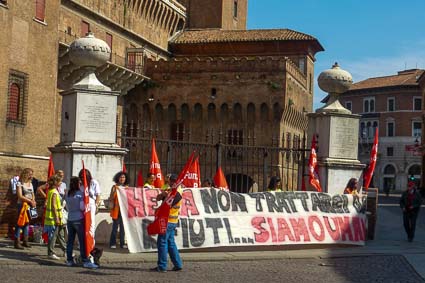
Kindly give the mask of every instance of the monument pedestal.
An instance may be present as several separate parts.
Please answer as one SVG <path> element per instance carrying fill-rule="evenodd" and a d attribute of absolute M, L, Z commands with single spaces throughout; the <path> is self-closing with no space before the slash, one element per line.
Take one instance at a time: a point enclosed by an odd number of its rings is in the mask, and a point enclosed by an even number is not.
<path fill-rule="evenodd" d="M 109 197 L 110 189 L 114 183 L 112 179 L 114 174 L 122 170 L 123 158 L 127 151 L 127 149 L 119 147 L 116 143 L 116 121 L 117 97 L 120 93 L 112 91 L 107 87 L 103 85 L 92 77 L 90 84 L 86 84 L 92 73 L 86 79 L 75 85 L 73 89 L 61 92 L 63 98 L 62 107 L 61 142 L 50 149 L 53 155 L 53 160 L 56 168 L 64 170 L 65 174 L 65 182 L 69 183 L 71 176 L 77 176 L 82 167 L 82 159 L 85 164 L 85 168 L 89 170 L 92 174 L 93 178 L 99 182 L 102 192 L 101 199 L 106 199 Z"/>
<path fill-rule="evenodd" d="M 342 194 L 347 183 L 350 178 L 360 178 L 362 171 L 365 167 L 358 159 L 358 132 L 360 115 L 348 114 L 336 112 L 319 112 L 307 114 L 309 119 L 308 139 L 311 141 L 314 134 L 318 134 L 317 155 L 319 177 L 321 184 L 323 190 L 331 194 Z"/>

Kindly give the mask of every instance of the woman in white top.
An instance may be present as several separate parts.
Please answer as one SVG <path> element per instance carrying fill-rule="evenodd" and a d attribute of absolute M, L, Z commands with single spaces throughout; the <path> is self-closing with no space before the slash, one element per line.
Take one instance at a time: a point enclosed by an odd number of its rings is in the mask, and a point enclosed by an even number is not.
<path fill-rule="evenodd" d="M 17 184 L 17 194 L 18 216 L 21 211 L 23 204 L 26 203 L 31 207 L 36 207 L 36 203 L 34 195 L 34 191 L 32 183 L 33 174 L 33 170 L 30 168 L 26 168 L 21 172 L 19 180 L 21 180 Z M 28 242 L 28 222 L 24 226 L 20 226 L 17 224 L 15 228 L 15 238 L 14 247 L 17 249 L 24 249 L 20 243 L 20 233 L 22 228 L 23 234 L 23 247 L 31 247 Z"/>

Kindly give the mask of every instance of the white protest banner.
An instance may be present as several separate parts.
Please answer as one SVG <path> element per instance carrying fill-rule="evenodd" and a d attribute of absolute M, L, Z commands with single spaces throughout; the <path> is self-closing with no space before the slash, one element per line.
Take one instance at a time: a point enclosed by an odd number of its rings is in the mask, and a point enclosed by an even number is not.
<path fill-rule="evenodd" d="M 348 195 L 331 195 L 319 192 L 265 192 L 249 194 L 243 194 L 210 188 L 184 188 L 179 224 L 177 230 L 176 243 L 180 249 L 233 246 L 308 244 L 342 244 L 364 245 L 366 230 L 365 201 L 358 196 Z M 129 188 L 125 190 L 119 190 L 119 202 L 129 249 L 130 253 L 156 251 L 156 237 L 149 236 L 146 230 L 147 225 L 153 221 L 155 209 L 160 205 L 156 200 L 159 189 Z"/>

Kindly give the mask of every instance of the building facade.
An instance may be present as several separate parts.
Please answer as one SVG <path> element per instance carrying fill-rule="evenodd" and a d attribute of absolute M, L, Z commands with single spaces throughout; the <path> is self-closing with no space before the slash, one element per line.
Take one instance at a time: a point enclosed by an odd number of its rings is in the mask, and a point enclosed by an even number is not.
<path fill-rule="evenodd" d="M 86 0 L 0 0 L 0 30 L 2 37 L 0 44 L 0 94 L 3 102 L 0 108 L 0 150 L 0 182 L 1 186 L 0 225 L 14 221 L 4 208 L 13 206 L 13 196 L 10 196 L 9 179 L 24 168 L 32 167 L 36 178 L 45 181 L 50 147 L 58 143 L 62 116 L 60 91 L 68 88 L 85 76 L 85 70 L 75 66 L 68 58 L 68 48 L 71 42 L 89 32 L 108 43 L 112 51 L 109 62 L 95 71 L 101 82 L 122 94 L 119 100 L 117 120 L 117 135 L 128 135 L 120 127 L 129 128 L 137 124 L 160 125 L 162 138 L 174 140 L 185 139 L 182 129 L 191 129 L 193 141 L 199 141 L 207 130 L 216 131 L 224 128 L 232 136 L 249 134 L 257 145 L 270 145 L 271 136 L 289 135 L 290 140 L 301 136 L 307 126 L 306 113 L 312 110 L 315 53 L 324 51 L 318 40 L 311 36 L 291 30 L 246 31 L 247 0 L 124 0 L 108 1 Z M 247 144 L 249 139 L 232 138 L 232 142 Z"/>
<path fill-rule="evenodd" d="M 397 72 L 397 75 L 371 78 L 353 84 L 349 91 L 341 95 L 340 100 L 342 105 L 356 114 L 361 115 L 359 134 L 359 159 L 362 163 L 369 164 L 370 152 L 374 138 L 375 127 L 379 129 L 379 138 L 378 157 L 374 175 L 372 185 L 385 192 L 401 191 L 407 188 L 407 183 L 410 178 L 414 178 L 419 185 L 421 181 L 421 152 L 419 148 L 422 136 L 422 128 L 423 124 L 422 111 L 423 95 L 418 80 L 423 74 L 424 70 L 415 69 Z"/>

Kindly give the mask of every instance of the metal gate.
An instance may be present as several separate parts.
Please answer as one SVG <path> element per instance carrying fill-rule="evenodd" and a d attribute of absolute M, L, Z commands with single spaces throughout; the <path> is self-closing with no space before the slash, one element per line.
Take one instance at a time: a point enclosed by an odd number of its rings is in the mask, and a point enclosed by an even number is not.
<path fill-rule="evenodd" d="M 282 190 L 301 190 L 301 179 L 304 173 L 306 153 L 305 144 L 305 136 L 292 137 L 288 134 L 282 136 L 282 140 L 273 139 L 272 146 L 261 146 L 224 143 L 235 140 L 235 137 L 228 136 L 215 142 L 196 142 L 180 140 L 174 140 L 155 138 L 157 155 L 160 161 L 163 174 L 172 173 L 178 174 L 182 169 L 193 150 L 198 153 L 201 170 L 201 180 L 213 178 L 218 167 L 221 166 L 231 191 L 245 193 L 266 190 L 271 176 L 279 176 L 282 181 Z M 130 184 L 134 185 L 138 174 L 141 170 L 144 179 L 149 170 L 151 155 L 151 146 L 153 134 L 147 136 L 139 137 L 124 136 L 119 138 L 121 145 L 129 150 L 125 158 L 126 167 L 130 177 Z M 287 147 L 279 147 L 278 144 L 283 144 Z"/>

